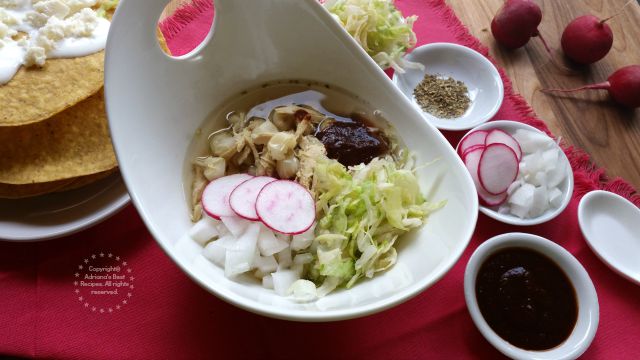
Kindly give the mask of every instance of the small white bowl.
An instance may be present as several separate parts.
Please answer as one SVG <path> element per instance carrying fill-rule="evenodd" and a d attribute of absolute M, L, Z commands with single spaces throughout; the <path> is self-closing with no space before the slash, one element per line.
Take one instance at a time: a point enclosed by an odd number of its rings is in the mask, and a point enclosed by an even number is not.
<path fill-rule="evenodd" d="M 604 263 L 617 273 L 640 286 L 640 264 L 637 259 L 640 252 L 640 209 L 626 199 L 616 194 L 600 190 L 595 190 L 585 195 L 580 202 L 578 209 L 578 217 L 580 228 L 590 248 Z"/>
<path fill-rule="evenodd" d="M 502 104 L 504 92 L 503 83 L 499 73 L 493 64 L 485 57 L 479 53 L 467 47 L 451 43 L 433 43 L 418 47 L 406 56 L 406 60 L 423 64 L 425 69 L 409 69 L 403 74 L 396 72 L 393 77 L 393 81 L 401 91 L 421 112 L 426 119 L 439 129 L 452 130 L 466 130 L 485 122 L 494 116 Z M 422 110 L 418 104 L 413 94 L 415 87 L 423 80 L 425 73 L 432 74 L 437 74 L 464 82 L 467 87 L 471 103 L 469 108 L 462 117 L 449 119 L 439 118 Z"/>
<path fill-rule="evenodd" d="M 481 204 L 478 209 L 486 215 L 501 222 L 513 225 L 522 226 L 528 226 L 540 224 L 549 221 L 553 219 L 563 212 L 569 203 L 572 197 L 574 185 L 573 171 L 566 155 L 558 145 L 555 146 L 561 150 L 561 159 L 566 162 L 567 175 L 564 181 L 557 187 L 563 192 L 562 204 L 557 208 L 548 210 L 538 217 L 525 219 L 509 214 L 502 214 L 497 211 L 497 207 L 488 207 Z M 471 133 L 478 130 L 484 130 L 501 129 L 512 135 L 517 129 L 523 129 L 537 132 L 543 134 L 543 132 L 529 125 L 514 121 L 506 120 L 496 120 L 478 126 L 469 131 L 460 141 L 456 147 L 456 153 L 459 145 L 466 136 Z"/>
<path fill-rule="evenodd" d="M 575 359 L 585 352 L 590 345 L 595 335 L 599 321 L 599 305 L 596 291 L 588 274 L 582 265 L 566 250 L 550 240 L 534 235 L 523 233 L 507 233 L 492 238 L 486 241 L 478 247 L 471 257 L 466 267 L 464 279 L 464 290 L 466 303 L 471 316 L 476 326 L 482 334 L 492 345 L 506 356 L 516 359 L 534 359 L 538 360 L 553 359 Z M 479 309 L 475 293 L 476 280 L 479 269 L 487 258 L 499 250 L 514 247 L 534 250 L 548 257 L 563 270 L 575 289 L 578 306 L 577 320 L 573 331 L 563 343 L 549 350 L 539 351 L 524 350 L 513 345 L 503 339 L 493 331 L 483 317 Z"/>

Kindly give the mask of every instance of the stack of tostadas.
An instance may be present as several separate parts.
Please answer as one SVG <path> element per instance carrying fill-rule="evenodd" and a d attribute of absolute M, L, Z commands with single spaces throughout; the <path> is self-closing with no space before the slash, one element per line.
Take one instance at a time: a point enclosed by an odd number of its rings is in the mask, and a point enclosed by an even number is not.
<path fill-rule="evenodd" d="M 49 59 L 43 68 L 21 68 L 12 80 L 0 87 L 0 198 L 19 198 L 72 189 L 100 179 L 116 171 L 117 163 L 108 130 L 102 89 L 103 83 L 104 51 L 84 57 L 64 59 Z"/>
<path fill-rule="evenodd" d="M 99 180 L 117 171 L 117 164 L 108 129 L 103 93 L 104 63 L 104 50 L 91 55 L 74 58 L 48 59 L 43 67 L 21 68 L 9 82 L 0 86 L 0 198 L 21 198 L 74 189 Z"/>

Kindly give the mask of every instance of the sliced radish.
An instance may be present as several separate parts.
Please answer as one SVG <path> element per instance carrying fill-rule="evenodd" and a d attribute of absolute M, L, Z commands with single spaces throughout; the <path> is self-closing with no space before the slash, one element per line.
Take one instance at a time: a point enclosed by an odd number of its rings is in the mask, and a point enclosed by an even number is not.
<path fill-rule="evenodd" d="M 506 191 L 511 184 L 517 177 L 519 169 L 517 157 L 515 153 L 508 145 L 495 143 L 486 146 L 481 156 L 478 166 L 478 178 L 481 186 L 489 193 L 493 195 L 499 195 Z"/>
<path fill-rule="evenodd" d="M 474 150 L 469 151 L 465 157 L 465 164 L 470 173 L 475 185 L 480 199 L 483 204 L 487 206 L 496 206 L 502 204 L 507 198 L 506 192 L 502 194 L 496 195 L 490 194 L 484 190 L 480 184 L 478 177 L 478 168 L 480 160 L 484 151 L 484 147 L 479 147 Z"/>
<path fill-rule="evenodd" d="M 479 192 L 479 197 L 481 201 L 482 204 L 486 206 L 491 207 L 497 206 L 502 204 L 507 200 L 508 196 L 507 192 L 497 195 L 493 195 L 488 193 L 482 189 Z"/>
<path fill-rule="evenodd" d="M 484 149 L 485 146 L 482 144 L 477 144 L 479 145 L 474 145 L 468 148 L 463 152 L 461 157 L 464 163 L 465 159 L 465 158 L 471 151 L 479 149 Z"/>
<path fill-rule="evenodd" d="M 466 150 L 475 145 L 484 145 L 487 134 L 488 136 L 488 131 L 482 130 L 478 130 L 468 134 L 463 138 L 458 146 L 458 152 L 461 156 Z"/>
<path fill-rule="evenodd" d="M 252 177 L 251 175 L 245 174 L 235 174 L 212 180 L 205 188 L 202 195 L 202 204 L 204 211 L 212 217 L 219 220 L 221 216 L 234 216 L 236 215 L 229 205 L 229 195 L 238 185 Z"/>
<path fill-rule="evenodd" d="M 259 220 L 255 210 L 255 204 L 257 196 L 264 186 L 269 183 L 278 180 L 274 178 L 266 176 L 257 176 L 244 181 L 233 190 L 229 198 L 229 203 L 233 211 L 240 217 L 250 220 Z"/>
<path fill-rule="evenodd" d="M 492 129 L 487 135 L 485 141 L 485 145 L 487 146 L 494 143 L 500 143 L 509 146 L 513 150 L 516 155 L 518 162 L 522 157 L 522 151 L 520 146 L 517 140 L 512 136 L 506 132 L 502 130 L 498 129 Z"/>
<path fill-rule="evenodd" d="M 294 235 L 304 232 L 313 225 L 315 218 L 315 206 L 314 199 L 306 188 L 296 182 L 287 180 L 278 180 L 265 185 L 258 195 L 256 202 L 256 212 L 261 221 L 271 229 L 281 233 Z"/>

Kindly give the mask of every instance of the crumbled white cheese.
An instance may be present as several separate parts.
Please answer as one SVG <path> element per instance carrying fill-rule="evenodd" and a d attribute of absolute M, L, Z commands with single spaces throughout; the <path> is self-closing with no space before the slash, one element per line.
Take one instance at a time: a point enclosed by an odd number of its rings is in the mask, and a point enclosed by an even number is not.
<path fill-rule="evenodd" d="M 84 8 L 79 12 L 71 16 L 65 20 L 65 37 L 90 37 L 98 26 L 98 22 L 99 18 L 94 10 L 88 8 Z"/>
<path fill-rule="evenodd" d="M 41 67 L 44 66 L 46 59 L 45 49 L 41 47 L 35 46 L 30 46 L 27 50 L 23 63 L 26 67 L 37 66 Z"/>
<path fill-rule="evenodd" d="M 11 9 L 13 9 L 21 7 L 25 2 L 25 0 L 0 0 L 0 8 Z"/>
<path fill-rule="evenodd" d="M 18 20 L 7 12 L 4 9 L 0 8 L 0 40 L 6 41 L 11 40 L 12 37 L 18 33 L 13 27 L 18 25 Z"/>
<path fill-rule="evenodd" d="M 32 27 L 37 29 L 42 27 L 46 24 L 48 20 L 47 16 L 41 13 L 34 11 L 29 11 L 25 16 L 25 17 L 24 21 Z"/>
<path fill-rule="evenodd" d="M 68 14 L 73 14 L 87 8 L 90 8 L 96 5 L 98 1 L 96 0 L 63 0 L 68 7 L 70 8 L 70 13 Z"/>
<path fill-rule="evenodd" d="M 2 8 L 0 8 L 0 24 L 3 24 L 7 26 L 15 26 L 19 25 L 19 20 L 15 17 Z"/>
<path fill-rule="evenodd" d="M 70 8 L 65 4 L 63 0 L 45 0 L 33 5 L 33 9 L 37 12 L 48 17 L 56 17 L 60 19 L 64 19 L 70 12 Z"/>

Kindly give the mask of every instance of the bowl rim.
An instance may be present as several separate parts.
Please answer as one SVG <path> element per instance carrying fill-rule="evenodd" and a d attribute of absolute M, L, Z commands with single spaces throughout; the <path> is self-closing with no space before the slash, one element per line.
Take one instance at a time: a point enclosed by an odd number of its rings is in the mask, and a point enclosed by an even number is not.
<path fill-rule="evenodd" d="M 519 226 L 527 226 L 538 225 L 552 220 L 561 214 L 567 207 L 571 201 L 573 195 L 574 185 L 574 179 L 573 170 L 570 162 L 564 151 L 560 145 L 556 143 L 556 148 L 561 151 L 562 156 L 567 162 L 567 177 L 565 181 L 567 181 L 567 191 L 563 193 L 563 197 L 561 205 L 553 211 L 545 213 L 535 218 L 522 219 L 516 216 L 508 214 L 501 214 L 489 207 L 479 204 L 479 210 L 484 214 L 496 220 L 507 224 Z M 456 153 L 458 153 L 458 149 L 461 142 L 465 138 L 471 133 L 478 130 L 502 129 L 502 126 L 513 126 L 537 132 L 551 138 L 544 132 L 530 125 L 518 121 L 508 120 L 495 120 L 478 125 L 471 129 L 463 136 L 455 147 Z"/>
<path fill-rule="evenodd" d="M 499 71 L 493 63 L 486 57 L 477 51 L 469 47 L 455 43 L 445 42 L 435 42 L 417 46 L 403 57 L 407 60 L 412 61 L 413 54 L 431 52 L 435 51 L 450 50 L 461 52 L 469 55 L 476 60 L 496 79 L 498 79 L 498 87 L 493 106 L 490 111 L 483 116 L 478 117 L 467 125 L 462 126 L 455 125 L 455 121 L 441 122 L 441 118 L 428 114 L 424 111 L 408 96 L 404 92 L 399 84 L 400 78 L 404 78 L 406 73 L 394 72 L 392 80 L 395 85 L 410 101 L 419 111 L 425 119 L 438 129 L 456 131 L 462 131 L 471 129 L 488 121 L 499 111 L 504 99 L 504 82 Z"/>
<path fill-rule="evenodd" d="M 528 233 L 514 232 L 497 235 L 487 240 L 478 247 L 471 256 L 465 269 L 464 280 L 464 294 L 467 308 L 476 327 L 487 341 L 503 354 L 512 358 L 523 359 L 575 359 L 584 353 L 590 345 L 595 336 L 599 321 L 599 305 L 596 291 L 592 281 L 585 269 L 575 257 L 561 246 L 546 238 Z M 480 312 L 475 294 L 475 288 L 476 278 L 480 267 L 487 257 L 499 250 L 512 247 L 522 247 L 539 252 L 551 259 L 556 265 L 560 267 L 573 285 L 578 303 L 578 316 L 573 330 L 567 339 L 559 345 L 551 349 L 540 351 L 524 350 L 509 343 L 493 331 Z M 580 339 L 577 346 L 569 348 L 567 340 L 574 337 Z M 581 314 L 586 312 L 587 322 L 581 321 Z"/>

